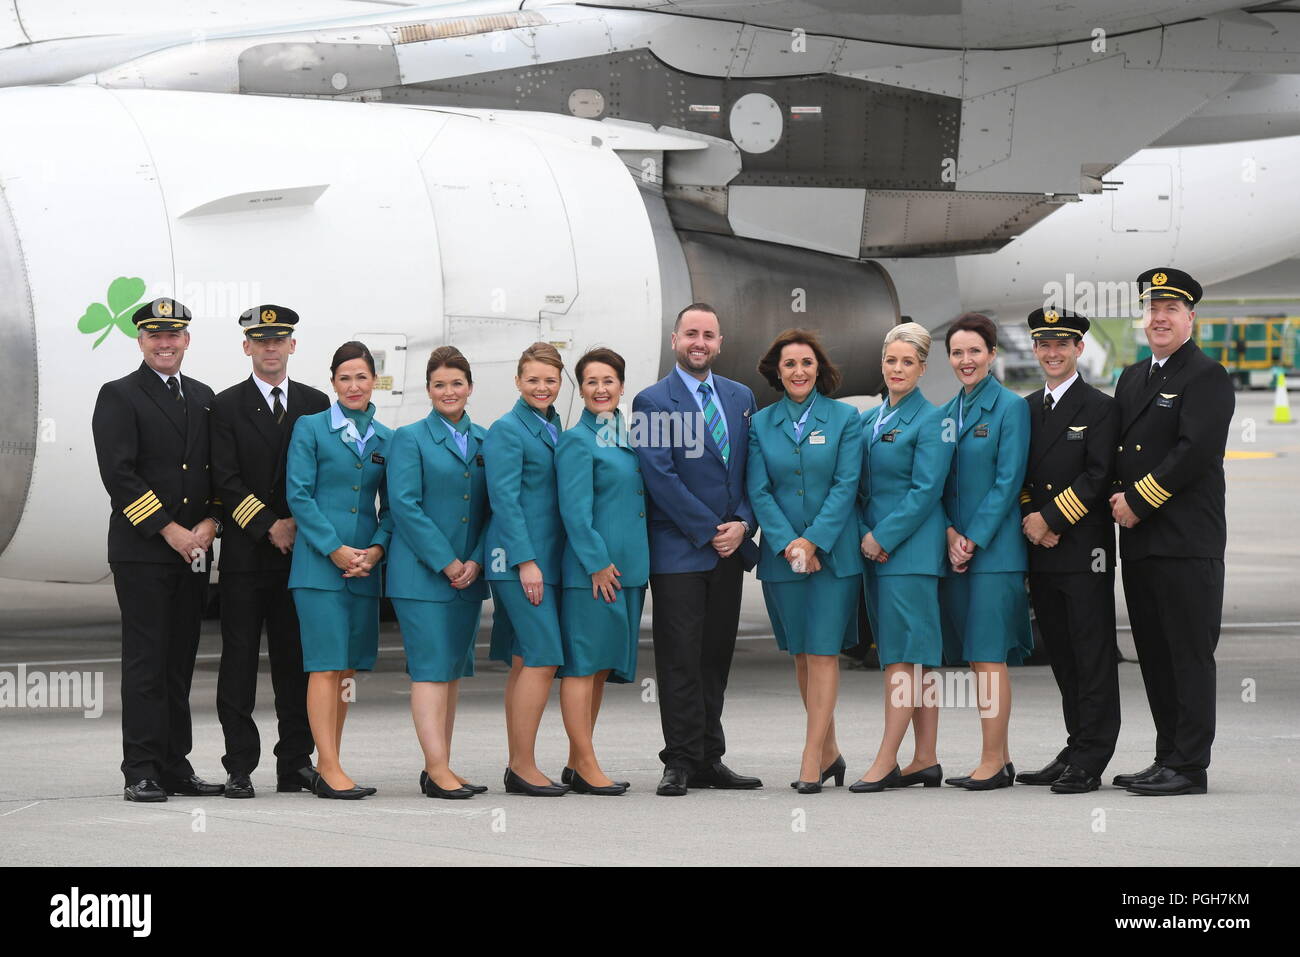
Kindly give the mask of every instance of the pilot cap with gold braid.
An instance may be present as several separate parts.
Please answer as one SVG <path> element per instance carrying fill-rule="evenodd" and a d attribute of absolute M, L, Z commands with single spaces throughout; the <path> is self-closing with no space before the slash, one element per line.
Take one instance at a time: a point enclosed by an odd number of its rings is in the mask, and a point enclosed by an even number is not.
<path fill-rule="evenodd" d="M 1027 320 L 1032 340 L 1046 339 L 1082 338 L 1091 325 L 1089 319 L 1081 315 L 1054 307 L 1038 308 L 1028 315 Z"/>
<path fill-rule="evenodd" d="M 281 338 L 291 336 L 300 316 L 291 309 L 277 305 L 267 304 L 249 309 L 240 315 L 238 322 L 243 327 L 247 338 L 254 339 Z"/>
<path fill-rule="evenodd" d="M 182 304 L 171 298 L 159 298 L 142 306 L 132 314 L 132 321 L 138 331 L 156 332 L 169 331 L 178 331 L 186 329 L 192 318 L 190 310 Z"/>
<path fill-rule="evenodd" d="M 1139 299 L 1180 299 L 1192 306 L 1199 302 L 1203 294 L 1202 286 L 1186 272 L 1170 267 L 1157 267 L 1144 271 L 1137 279 L 1140 291 Z"/>

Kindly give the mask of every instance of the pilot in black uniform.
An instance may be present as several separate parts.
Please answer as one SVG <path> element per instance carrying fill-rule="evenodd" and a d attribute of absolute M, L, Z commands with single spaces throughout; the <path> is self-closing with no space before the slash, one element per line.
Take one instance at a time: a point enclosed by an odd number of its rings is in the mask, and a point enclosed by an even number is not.
<path fill-rule="evenodd" d="M 252 358 L 253 375 L 219 394 L 212 405 L 212 459 L 214 484 L 223 503 L 225 526 L 220 561 L 222 649 L 217 692 L 218 714 L 225 736 L 226 798 L 253 798 L 251 776 L 260 759 L 260 738 L 253 718 L 262 630 L 265 624 L 278 729 L 277 791 L 311 791 L 315 772 L 310 758 L 314 747 L 306 707 L 307 676 L 304 672 L 298 618 L 287 584 L 296 526 L 285 499 L 285 469 L 289 437 L 298 418 L 328 409 L 330 402 L 322 392 L 287 378 L 287 364 L 297 342 L 292 336 L 300 316 L 292 310 L 276 305 L 264 305 L 244 312 L 238 319 L 245 336 L 244 353 Z"/>
<path fill-rule="evenodd" d="M 1195 306 L 1203 289 L 1187 272 L 1160 266 L 1137 277 L 1146 304 L 1143 325 L 1154 355 L 1125 369 L 1116 387 L 1120 424 L 1116 458 L 1117 487 L 1110 504 L 1120 528 L 1121 572 L 1136 649 L 1156 730 L 1155 763 L 1137 774 L 1116 776 L 1115 784 L 1145 796 L 1206 793 L 1206 772 L 1215 731 L 1215 652 L 1221 625 L 1226 537 L 1224 456 L 1228 430 L 1235 406 L 1234 387 L 1224 367 L 1204 354 L 1192 339 Z"/>
<path fill-rule="evenodd" d="M 91 424 L 100 474 L 111 501 L 107 548 L 122 620 L 122 708 L 125 800 L 165 802 L 168 794 L 199 795 L 220 794 L 224 787 L 198 779 L 187 757 L 192 745 L 189 696 L 208 584 L 212 541 L 220 531 L 209 468 L 209 410 L 214 396 L 210 387 L 179 372 L 189 340 L 190 311 L 174 300 L 162 298 L 141 307 L 132 315 L 144 360 L 138 370 L 100 388 Z"/>
<path fill-rule="evenodd" d="M 1027 317 L 1035 355 L 1047 378 L 1046 387 L 1029 396 L 1031 439 L 1025 485 L 1021 492 L 1022 529 L 1029 541 L 1029 583 L 1031 600 L 1061 695 L 1067 744 L 1043 770 L 1017 775 L 1018 784 L 1049 785 L 1055 793 L 1084 793 L 1098 789 L 1101 775 L 1114 752 L 1120 725 L 1120 709 L 1114 599 L 1115 533 L 1108 500 L 1112 485 L 1118 417 L 1115 400 L 1083 381 L 1076 368 L 1090 320 L 1064 310 L 1039 308 Z"/>

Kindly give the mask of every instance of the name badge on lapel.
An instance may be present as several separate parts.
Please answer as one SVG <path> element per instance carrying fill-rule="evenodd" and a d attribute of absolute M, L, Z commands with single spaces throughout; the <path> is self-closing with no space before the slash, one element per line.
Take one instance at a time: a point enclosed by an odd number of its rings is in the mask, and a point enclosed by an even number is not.
<path fill-rule="evenodd" d="M 880 437 L 880 441 L 894 443 L 896 435 L 900 433 L 901 429 L 896 429 L 883 433 Z"/>
<path fill-rule="evenodd" d="M 484 467 L 484 458 L 481 452 L 475 455 L 475 464 L 479 467 Z"/>
<path fill-rule="evenodd" d="M 1172 394 L 1160 393 L 1156 400 L 1156 406 L 1164 408 L 1172 408 L 1174 404 L 1173 400 L 1177 397 L 1178 394 Z"/>
<path fill-rule="evenodd" d="M 370 460 L 373 464 L 382 465 L 387 464 L 385 459 L 379 452 L 373 452 Z"/>
<path fill-rule="evenodd" d="M 987 423 L 976 426 L 974 430 L 974 437 L 988 437 L 989 433 L 989 427 Z"/>
<path fill-rule="evenodd" d="M 809 444 L 814 445 L 821 445 L 826 443 L 826 436 L 819 430 L 815 430 L 809 437 Z"/>
<path fill-rule="evenodd" d="M 1086 426 L 1070 426 L 1069 431 L 1066 437 L 1069 440 L 1083 440 L 1085 437 Z"/>

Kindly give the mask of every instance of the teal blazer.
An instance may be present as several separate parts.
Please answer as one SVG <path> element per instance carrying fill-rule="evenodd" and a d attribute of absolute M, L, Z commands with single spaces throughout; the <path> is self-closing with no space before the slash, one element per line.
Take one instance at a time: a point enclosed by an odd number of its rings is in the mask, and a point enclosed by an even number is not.
<path fill-rule="evenodd" d="M 870 564 L 876 575 L 943 575 L 946 564 L 946 518 L 941 502 L 956 443 L 944 440 L 943 411 L 926 400 L 919 388 L 904 398 L 877 435 L 874 428 L 878 417 L 889 411 L 884 404 L 861 414 L 863 459 L 858 497 L 859 539 L 871 532 L 889 556 L 887 562 Z"/>
<path fill-rule="evenodd" d="M 328 555 L 344 544 L 359 549 L 381 545 L 387 557 L 392 531 L 385 476 L 393 431 L 373 420 L 374 435 L 367 441 L 364 453 L 358 453 L 354 443 L 342 441 L 345 424 L 335 425 L 334 404 L 327 410 L 297 419 L 288 450 L 286 470 L 286 499 L 297 525 L 297 538 L 293 552 L 288 586 L 347 591 L 360 595 L 379 596 L 381 575 L 376 567 L 367 577 L 345 579 Z"/>
<path fill-rule="evenodd" d="M 521 397 L 512 409 L 493 424 L 483 445 L 491 512 L 485 537 L 486 576 L 488 580 L 518 580 L 517 565 L 530 560 L 538 562 L 545 584 L 560 585 L 565 534 L 560 515 L 554 461 L 554 445 L 545 426 L 530 406 Z M 559 416 L 551 409 L 551 421 L 560 429 Z"/>
<path fill-rule="evenodd" d="M 795 440 L 786 402 L 776 402 L 753 415 L 749 432 L 748 496 L 762 531 L 758 579 L 777 582 L 802 580 L 808 576 L 795 574 L 781 553 L 795 538 L 804 537 L 817 547 L 819 560 L 838 578 L 862 573 L 862 564 L 855 511 L 861 465 L 861 431 L 857 410 L 847 403 L 818 394 L 798 444 Z M 815 437 L 824 437 L 825 442 L 813 442 Z"/>
<path fill-rule="evenodd" d="M 488 598 L 488 586 L 481 574 L 470 587 L 457 591 L 441 571 L 454 560 L 473 561 L 484 567 L 483 538 L 489 512 L 485 467 L 479 450 L 488 432 L 471 421 L 467 435 L 467 453 L 463 458 L 441 415 L 432 411 L 425 419 L 397 429 L 393 437 L 387 475 L 388 493 L 394 533 L 386 574 L 386 593 L 389 597 L 442 602 L 457 599 L 480 601 Z"/>
<path fill-rule="evenodd" d="M 619 583 L 625 587 L 646 586 L 649 574 L 649 547 L 645 492 L 637 454 L 628 441 L 626 423 L 621 415 L 599 417 L 585 409 L 578 423 L 561 435 L 556 449 L 555 462 L 559 494 L 564 504 L 562 519 L 567 538 L 563 556 L 563 580 L 569 587 L 590 587 L 589 576 L 613 563 L 620 572 Z"/>
<path fill-rule="evenodd" d="M 990 373 L 967 399 L 965 416 L 959 429 L 959 394 L 943 407 L 944 425 L 949 435 L 957 435 L 957 445 L 945 487 L 943 501 L 947 523 L 978 546 L 966 573 L 993 572 L 1024 572 L 1027 568 L 1027 544 L 1022 532 L 1018 499 L 1026 471 L 1030 438 L 1030 416 L 1028 403 L 1000 384 Z"/>

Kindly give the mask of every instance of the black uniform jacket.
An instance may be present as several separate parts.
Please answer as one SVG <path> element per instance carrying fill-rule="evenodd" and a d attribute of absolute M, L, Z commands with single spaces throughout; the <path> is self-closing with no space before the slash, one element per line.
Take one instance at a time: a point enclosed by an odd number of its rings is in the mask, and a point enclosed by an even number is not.
<path fill-rule="evenodd" d="M 1226 541 L 1224 456 L 1228 430 L 1235 407 L 1234 387 L 1226 370 L 1188 339 L 1148 381 L 1149 358 L 1125 368 L 1115 390 L 1121 419 L 1116 456 L 1117 485 L 1140 521 L 1134 528 L 1119 530 L 1122 559 L 1140 559 L 1148 556 L 1223 558 Z"/>
<path fill-rule="evenodd" d="M 134 373 L 102 385 L 93 413 L 92 428 L 99 470 L 112 506 L 108 532 L 108 562 L 174 563 L 183 561 L 159 533 L 171 521 L 190 529 L 207 517 L 219 518 L 212 491 L 209 451 L 209 412 L 214 393 L 206 384 L 181 374 L 179 378 L 184 404 L 176 401 L 159 375 L 143 363 Z"/>
<path fill-rule="evenodd" d="M 1118 413 L 1115 400 L 1078 378 L 1065 392 L 1058 405 L 1049 412 L 1043 409 L 1044 390 L 1040 389 L 1025 399 L 1030 406 L 1031 440 L 1025 483 L 1020 495 L 1021 516 L 1039 511 L 1049 527 L 1062 537 L 1054 548 L 1029 545 L 1030 572 L 1079 573 L 1114 569 L 1115 533 L 1108 498 L 1112 492 Z"/>
<path fill-rule="evenodd" d="M 223 504 L 224 522 L 220 567 L 222 573 L 288 570 L 292 559 L 270 543 L 267 534 L 275 520 L 291 517 L 285 495 L 285 470 L 288 444 L 297 418 L 326 410 L 331 402 L 323 392 L 290 379 L 284 421 L 278 425 L 259 388 L 250 377 L 215 396 L 212 412 L 212 462 L 214 483 Z"/>

